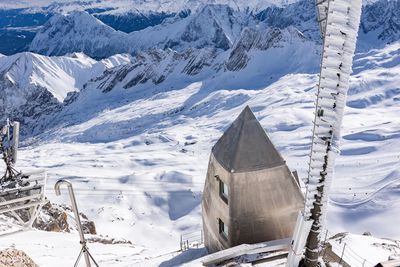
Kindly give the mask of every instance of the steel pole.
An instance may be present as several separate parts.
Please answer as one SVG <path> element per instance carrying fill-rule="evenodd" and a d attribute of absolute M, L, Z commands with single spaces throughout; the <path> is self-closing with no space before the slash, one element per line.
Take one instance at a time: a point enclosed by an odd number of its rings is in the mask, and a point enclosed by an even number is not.
<path fill-rule="evenodd" d="M 73 188 L 71 182 L 63 179 L 58 181 L 57 181 L 54 188 L 57 196 L 61 195 L 61 193 L 60 186 L 64 184 L 68 187 L 69 196 L 71 201 L 72 207 L 74 214 L 80 238 L 80 243 L 82 246 L 83 251 L 85 258 L 86 266 L 89 267 L 91 266 L 90 261 L 89 253 L 88 253 L 86 245 L 86 239 L 85 239 L 83 230 L 80 218 L 76 200 Z"/>

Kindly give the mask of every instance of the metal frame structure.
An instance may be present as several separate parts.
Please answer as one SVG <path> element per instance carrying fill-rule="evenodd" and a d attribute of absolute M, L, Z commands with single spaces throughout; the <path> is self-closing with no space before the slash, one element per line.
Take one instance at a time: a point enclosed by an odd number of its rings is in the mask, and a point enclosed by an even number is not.
<path fill-rule="evenodd" d="M 316 0 L 317 14 L 318 22 L 320 26 L 320 29 L 322 37 L 324 38 L 325 36 L 327 21 L 328 12 L 329 0 Z"/>
<path fill-rule="evenodd" d="M 39 171 L 34 173 L 20 174 L 24 185 L 17 185 L 14 187 L 1 187 L 0 196 L 0 215 L 8 214 L 16 220 L 13 226 L 18 229 L 15 231 L 3 233 L 0 235 L 8 235 L 17 232 L 31 229 L 34 222 L 37 217 L 40 210 L 47 202 L 44 192 L 46 187 L 47 175 L 45 171 Z"/>
<path fill-rule="evenodd" d="M 16 170 L 13 166 L 16 164 L 19 141 L 19 122 L 10 122 L 8 119 L 6 125 L 0 129 L 0 150 L 6 167 L 4 175 L 0 177 L 0 215 L 7 215 L 15 219 L 15 223 L 13 225 L 18 229 L 15 231 L 0 233 L 0 235 L 6 235 L 25 230 L 31 229 L 34 222 L 41 208 L 48 201 L 45 197 L 45 190 L 47 178 L 46 172 L 42 170 L 30 173 L 23 173 Z"/>

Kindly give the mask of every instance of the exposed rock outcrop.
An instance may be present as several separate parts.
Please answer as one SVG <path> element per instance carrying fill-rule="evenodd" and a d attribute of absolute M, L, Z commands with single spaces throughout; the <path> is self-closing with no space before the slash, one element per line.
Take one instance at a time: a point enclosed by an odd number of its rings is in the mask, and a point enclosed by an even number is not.
<path fill-rule="evenodd" d="M 15 249 L 8 249 L 0 251 L 0 267 L 39 267 L 25 252 Z"/>
<path fill-rule="evenodd" d="M 41 230 L 52 232 L 69 232 L 77 230 L 74 220 L 70 217 L 74 214 L 73 213 L 71 208 L 65 205 L 60 205 L 48 202 L 42 209 L 38 217 L 33 226 L 35 228 Z M 80 217 L 83 229 L 85 234 L 97 234 L 95 224 L 92 220 L 91 222 L 86 215 L 80 212 Z"/>

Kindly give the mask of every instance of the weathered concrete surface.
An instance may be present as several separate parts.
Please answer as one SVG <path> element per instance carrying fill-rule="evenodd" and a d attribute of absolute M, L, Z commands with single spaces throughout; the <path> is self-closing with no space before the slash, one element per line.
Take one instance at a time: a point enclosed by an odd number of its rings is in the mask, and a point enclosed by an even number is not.
<path fill-rule="evenodd" d="M 244 243 L 255 243 L 291 237 L 293 233 L 298 213 L 303 207 L 303 196 L 294 178 L 286 165 L 282 165 L 270 169 L 257 171 L 253 172 L 239 173 L 232 175 L 233 182 L 231 188 L 231 193 L 233 200 L 230 204 L 231 208 L 230 217 L 230 231 L 232 235 L 231 239 L 232 245 Z"/>
<path fill-rule="evenodd" d="M 296 221 L 298 211 L 302 209 L 304 199 L 298 184 L 279 153 L 274 146 L 250 109 L 246 108 L 229 128 L 213 148 L 210 158 L 203 196 L 203 224 L 205 239 L 205 244 L 210 253 L 245 243 L 250 244 L 280 239 L 288 238 L 292 236 Z M 229 188 L 228 204 L 219 196 L 219 180 L 223 181 Z M 220 219 L 229 227 L 229 234 L 226 238 L 220 234 L 218 220 Z"/>
<path fill-rule="evenodd" d="M 227 224 L 230 220 L 230 206 L 222 200 L 219 195 L 219 181 L 214 175 L 218 175 L 220 180 L 221 180 L 231 188 L 231 181 L 232 181 L 230 173 L 225 170 L 214 158 L 213 154 L 211 154 L 207 176 L 203 193 L 202 212 L 203 222 L 204 238 L 205 244 L 209 252 L 214 252 L 228 248 L 233 246 L 230 234 L 227 240 L 219 234 L 219 225 L 218 220 L 219 218 Z M 233 201 L 229 197 L 228 201 L 229 205 Z"/>
<path fill-rule="evenodd" d="M 247 106 L 213 147 L 212 152 L 219 163 L 228 171 L 241 172 L 260 170 L 271 168 L 285 164 L 285 162 L 270 140 L 262 127 L 248 106 Z"/>

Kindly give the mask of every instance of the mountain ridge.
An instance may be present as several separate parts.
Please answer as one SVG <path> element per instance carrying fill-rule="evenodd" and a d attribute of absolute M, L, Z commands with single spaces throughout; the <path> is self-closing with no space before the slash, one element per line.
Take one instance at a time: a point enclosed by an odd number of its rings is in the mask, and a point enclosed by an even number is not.
<path fill-rule="evenodd" d="M 68 15 L 57 15 L 48 21 L 36 35 L 31 44 L 29 50 L 38 53 L 50 56 L 59 55 L 75 52 L 83 52 L 92 57 L 103 58 L 120 53 L 128 53 L 132 54 L 154 48 L 164 49 L 169 48 L 179 51 L 185 51 L 188 47 L 203 48 L 208 47 L 226 50 L 232 47 L 240 33 L 245 27 L 262 28 L 272 27 L 283 29 L 289 27 L 295 27 L 306 37 L 318 43 L 321 42 L 318 25 L 316 19 L 315 6 L 313 0 L 305 0 L 288 5 L 284 8 L 280 7 L 269 7 L 259 12 L 255 13 L 248 10 L 244 11 L 237 10 L 227 5 L 208 4 L 203 6 L 196 12 L 192 12 L 186 17 L 175 16 L 168 18 L 160 24 L 137 31 L 126 33 L 115 30 L 84 11 L 73 12 Z M 391 2 L 384 4 L 389 0 L 380 0 L 364 7 L 358 46 L 358 51 L 366 51 L 373 48 L 380 47 L 400 39 L 400 13 L 391 11 L 400 7 L 400 2 Z"/>

